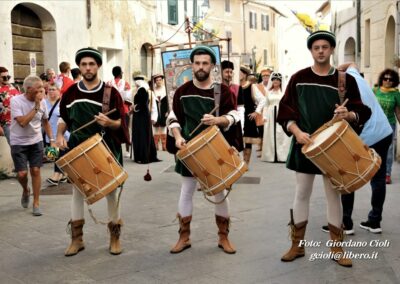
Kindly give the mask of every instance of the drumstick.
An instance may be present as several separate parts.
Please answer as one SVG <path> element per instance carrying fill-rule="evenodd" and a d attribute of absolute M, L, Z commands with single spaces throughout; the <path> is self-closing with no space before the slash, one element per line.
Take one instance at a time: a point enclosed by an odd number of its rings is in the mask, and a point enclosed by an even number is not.
<path fill-rule="evenodd" d="M 74 133 L 92 124 L 96 122 L 96 119 L 93 119 L 93 120 L 83 125 L 77 129 L 76 129 L 70 133 Z M 115 108 L 103 114 L 107 116 L 108 115 L 116 111 L 116 108 Z"/>
<path fill-rule="evenodd" d="M 196 126 L 196 128 L 188 135 L 191 136 L 192 136 L 194 132 L 195 132 L 205 123 L 201 122 Z M 219 108 L 219 106 L 217 103 L 214 108 L 213 108 L 209 114 L 211 115 L 212 114 Z"/>
<path fill-rule="evenodd" d="M 344 107 L 347 103 L 349 100 L 347 97 L 345 100 L 340 106 Z"/>

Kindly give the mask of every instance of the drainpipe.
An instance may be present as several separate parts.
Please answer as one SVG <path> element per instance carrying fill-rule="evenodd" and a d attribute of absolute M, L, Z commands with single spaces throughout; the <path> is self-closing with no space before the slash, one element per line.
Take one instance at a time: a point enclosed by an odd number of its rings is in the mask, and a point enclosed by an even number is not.
<path fill-rule="evenodd" d="M 91 0 L 86 0 L 86 8 L 87 16 L 86 14 L 87 18 L 87 28 L 88 30 L 91 26 Z"/>
<path fill-rule="evenodd" d="M 247 54 L 246 39 L 246 26 L 245 15 L 246 17 L 245 10 L 245 5 L 247 5 L 249 1 L 248 0 L 244 0 L 242 3 L 243 19 L 243 43 L 244 53 Z"/>

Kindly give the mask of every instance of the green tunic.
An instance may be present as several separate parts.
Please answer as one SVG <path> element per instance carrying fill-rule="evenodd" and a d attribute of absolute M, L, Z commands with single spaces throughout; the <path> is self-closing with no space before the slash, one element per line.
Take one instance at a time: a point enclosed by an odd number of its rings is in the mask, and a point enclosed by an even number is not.
<path fill-rule="evenodd" d="M 127 130 L 124 118 L 125 114 L 123 107 L 123 102 L 120 95 L 116 89 L 112 87 L 110 99 L 110 111 L 116 107 L 117 111 L 109 115 L 110 118 L 116 120 L 121 118 L 121 126 L 118 130 L 113 130 L 109 128 L 102 128 L 99 124 L 94 123 L 74 133 L 71 132 L 94 119 L 94 115 L 102 112 L 102 102 L 105 84 L 102 81 L 100 85 L 92 90 L 86 90 L 82 82 L 71 86 L 63 95 L 60 104 L 60 115 L 66 124 L 68 129 L 71 133 L 68 143 L 68 147 L 72 149 L 96 133 L 104 133 L 104 140 L 117 160 L 122 164 L 123 161 L 121 143 L 126 143 L 126 134 Z"/>
<path fill-rule="evenodd" d="M 181 135 L 187 142 L 209 126 L 204 125 L 197 130 L 191 137 L 190 134 L 200 122 L 203 117 L 203 115 L 211 112 L 215 105 L 214 96 L 214 88 L 206 89 L 206 90 L 197 88 L 193 83 L 193 81 L 189 81 L 176 90 L 173 101 L 173 110 L 178 122 L 181 127 Z M 230 111 L 235 109 L 235 103 L 234 96 L 225 85 L 221 85 L 221 95 L 219 112 L 220 116 L 226 114 Z M 178 160 L 177 161 L 175 171 L 183 176 L 192 176 L 189 170 Z M 224 135 L 230 145 L 235 145 L 234 143 L 235 137 L 228 137 Z"/>
<path fill-rule="evenodd" d="M 314 73 L 310 67 L 298 72 L 292 76 L 286 89 L 285 94 L 280 102 L 278 115 L 277 119 L 287 134 L 292 135 L 287 130 L 287 123 L 290 121 L 295 121 L 300 129 L 304 132 L 311 134 L 317 130 L 320 126 L 329 121 L 334 116 L 335 104 L 340 104 L 338 92 L 338 73 L 333 67 L 329 74 L 325 76 L 320 76 Z M 350 75 L 346 75 L 346 92 L 345 96 L 349 101 L 346 106 L 349 111 L 353 111 L 359 115 L 359 126 L 362 126 L 369 117 L 371 112 L 369 108 L 362 104 L 356 82 Z M 296 143 L 295 137 L 293 137 L 286 164 L 289 169 L 304 173 L 315 174 L 321 174 L 320 170 L 300 151 L 303 145 Z"/>

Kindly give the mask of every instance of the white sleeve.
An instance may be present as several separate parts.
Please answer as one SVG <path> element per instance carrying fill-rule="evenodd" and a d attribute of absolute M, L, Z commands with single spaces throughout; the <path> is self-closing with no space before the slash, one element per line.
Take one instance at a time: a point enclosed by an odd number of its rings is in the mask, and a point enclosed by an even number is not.
<path fill-rule="evenodd" d="M 152 100 L 151 118 L 151 120 L 156 121 L 158 120 L 158 112 L 156 98 L 153 92 L 151 92 Z"/>
<path fill-rule="evenodd" d="M 224 129 L 223 127 L 223 131 L 228 131 L 231 126 L 237 123 L 240 119 L 239 112 L 236 110 L 231 110 L 225 115 L 223 115 L 224 117 L 228 119 L 229 123 Z"/>
<path fill-rule="evenodd" d="M 168 134 L 171 136 L 173 136 L 172 131 L 173 128 L 179 128 L 181 131 L 181 127 L 177 119 L 175 114 L 174 113 L 172 109 L 168 115 L 166 122 L 168 130 Z"/>
<path fill-rule="evenodd" d="M 251 87 L 254 95 L 255 102 L 257 105 L 257 106 L 255 111 L 260 114 L 262 114 L 264 106 L 265 106 L 266 100 L 265 96 L 261 93 L 259 89 L 253 84 Z"/>
<path fill-rule="evenodd" d="M 132 90 L 130 89 L 131 90 L 126 90 L 121 92 L 122 98 L 124 101 L 133 102 L 132 95 Z"/>

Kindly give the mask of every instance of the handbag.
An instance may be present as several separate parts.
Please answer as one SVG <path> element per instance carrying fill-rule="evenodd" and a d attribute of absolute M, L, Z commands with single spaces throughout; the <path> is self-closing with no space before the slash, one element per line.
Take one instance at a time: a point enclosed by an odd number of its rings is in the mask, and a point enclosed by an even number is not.
<path fill-rule="evenodd" d="M 252 99 L 255 103 L 255 96 L 253 92 L 253 88 L 254 86 L 263 94 L 264 98 L 266 95 L 264 87 L 258 84 L 254 84 L 250 87 L 252 87 L 251 91 Z M 256 119 L 255 117 L 255 122 L 256 126 L 263 126 L 265 121 L 264 122 L 264 118 L 262 114 L 257 114 Z"/>
<path fill-rule="evenodd" d="M 257 114 L 256 118 L 255 119 L 256 126 L 263 126 L 264 124 L 264 118 L 262 114 Z"/>

